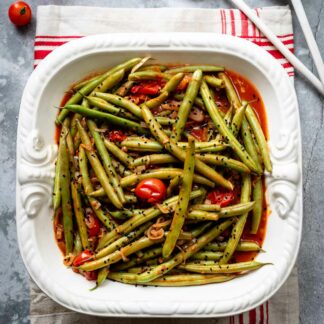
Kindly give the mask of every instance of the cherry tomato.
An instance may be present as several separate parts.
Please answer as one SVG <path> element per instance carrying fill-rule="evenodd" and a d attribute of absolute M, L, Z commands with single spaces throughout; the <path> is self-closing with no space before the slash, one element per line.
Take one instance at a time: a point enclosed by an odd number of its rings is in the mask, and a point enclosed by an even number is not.
<path fill-rule="evenodd" d="M 93 254 L 89 249 L 82 251 L 81 253 L 76 256 L 73 262 L 73 266 L 77 267 L 81 265 L 91 259 L 91 258 Z"/>
<path fill-rule="evenodd" d="M 87 280 L 92 281 L 97 280 L 97 271 L 84 271 L 83 274 Z"/>
<path fill-rule="evenodd" d="M 9 18 L 12 23 L 17 26 L 24 26 L 28 24 L 31 20 L 32 14 L 30 6 L 26 3 L 21 1 L 17 1 L 17 2 L 12 3 L 9 8 L 8 11 Z"/>
<path fill-rule="evenodd" d="M 225 207 L 229 205 L 235 198 L 234 192 L 232 191 L 226 191 L 225 189 L 221 188 L 214 190 L 207 195 L 207 199 L 211 201 L 212 204 L 218 204 L 222 207 Z"/>
<path fill-rule="evenodd" d="M 98 219 L 93 215 L 92 211 L 90 212 L 87 211 L 87 216 L 86 214 L 85 222 L 88 228 L 88 235 L 91 237 L 99 235 L 100 231 L 100 223 Z"/>
<path fill-rule="evenodd" d="M 207 141 L 207 136 L 208 134 L 206 126 L 205 128 L 195 128 L 191 130 L 191 135 L 197 139 L 197 140 L 202 142 L 203 141 Z"/>
<path fill-rule="evenodd" d="M 162 87 L 162 83 L 159 79 L 158 81 L 144 81 L 140 84 L 138 85 L 134 85 L 131 89 L 131 93 L 136 94 L 151 95 L 155 95 L 159 93 Z"/>
<path fill-rule="evenodd" d="M 165 197 L 166 195 L 166 186 L 161 180 L 153 178 L 149 178 L 151 179 L 145 179 L 138 183 L 138 184 L 135 189 L 135 193 L 138 198 L 142 200 L 152 204 L 161 202 Z"/>
<path fill-rule="evenodd" d="M 122 131 L 118 130 L 114 131 L 109 132 L 109 140 L 113 142 L 121 142 L 127 138 L 127 134 L 126 136 Z"/>

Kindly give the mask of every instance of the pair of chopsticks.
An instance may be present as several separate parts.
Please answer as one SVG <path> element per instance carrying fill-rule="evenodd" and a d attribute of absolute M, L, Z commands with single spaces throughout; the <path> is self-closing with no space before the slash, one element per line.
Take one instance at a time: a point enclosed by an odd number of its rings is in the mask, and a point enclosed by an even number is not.
<path fill-rule="evenodd" d="M 243 0 L 231 0 L 258 28 L 296 69 L 301 74 L 313 85 L 322 96 L 324 96 L 324 65 L 318 48 L 301 2 L 301 0 L 291 0 L 300 23 L 315 64 L 320 80 L 296 57 L 267 26 Z"/>

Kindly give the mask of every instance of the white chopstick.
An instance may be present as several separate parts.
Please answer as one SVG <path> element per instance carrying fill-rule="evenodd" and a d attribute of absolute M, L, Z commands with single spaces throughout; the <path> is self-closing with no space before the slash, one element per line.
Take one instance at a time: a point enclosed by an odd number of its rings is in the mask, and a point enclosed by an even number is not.
<path fill-rule="evenodd" d="M 243 0 L 231 0 L 233 4 L 235 4 L 258 28 L 287 59 L 296 69 L 301 74 L 308 80 L 309 80 L 322 96 L 324 96 L 324 86 L 321 82 L 294 54 L 293 55 L 290 51 L 280 40 L 264 23 L 256 14 L 253 10 L 249 8 Z"/>
<path fill-rule="evenodd" d="M 324 84 L 324 66 L 322 58 L 318 47 L 313 34 L 303 6 L 301 0 L 291 0 L 293 6 L 303 32 L 307 43 L 314 61 L 314 63 L 318 72 L 319 77 L 323 84 Z"/>

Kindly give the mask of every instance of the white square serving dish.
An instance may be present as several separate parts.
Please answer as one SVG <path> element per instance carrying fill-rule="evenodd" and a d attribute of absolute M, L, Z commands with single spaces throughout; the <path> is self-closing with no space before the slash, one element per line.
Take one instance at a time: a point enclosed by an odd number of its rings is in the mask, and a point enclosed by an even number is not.
<path fill-rule="evenodd" d="M 25 88 L 20 108 L 17 143 L 17 187 L 16 192 L 17 228 L 20 251 L 28 271 L 39 287 L 55 301 L 78 312 L 102 316 L 219 317 L 236 314 L 254 308 L 272 296 L 281 286 L 290 274 L 297 256 L 301 238 L 302 218 L 301 139 L 298 106 L 293 84 L 279 63 L 261 48 L 247 41 L 230 36 L 199 33 L 175 33 L 171 34 L 116 34 L 92 36 L 73 41 L 58 48 L 43 61 L 32 74 Z M 150 54 L 161 63 L 215 64 L 224 66 L 241 74 L 254 83 L 262 96 L 267 112 L 273 173 L 266 176 L 267 196 L 271 211 L 268 221 L 267 232 L 263 247 L 266 252 L 258 255 L 257 260 L 272 262 L 273 264 L 225 283 L 191 287 L 138 287 L 107 281 L 100 289 L 89 291 L 93 284 L 69 270 L 62 264 L 62 256 L 54 240 L 52 221 L 53 212 L 50 206 L 55 161 L 57 150 L 54 139 L 56 109 L 65 91 L 73 82 L 94 71 L 102 70 L 132 57 Z"/>

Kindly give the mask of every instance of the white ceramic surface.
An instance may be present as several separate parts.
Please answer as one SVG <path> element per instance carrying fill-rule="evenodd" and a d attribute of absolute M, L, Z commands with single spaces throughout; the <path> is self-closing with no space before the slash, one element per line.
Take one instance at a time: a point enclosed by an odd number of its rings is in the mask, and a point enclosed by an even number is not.
<path fill-rule="evenodd" d="M 17 146 L 17 186 L 16 195 L 18 240 L 24 262 L 30 274 L 40 288 L 54 300 L 71 309 L 84 313 L 105 316 L 219 317 L 243 312 L 262 303 L 273 295 L 286 280 L 296 260 L 301 237 L 302 215 L 301 142 L 298 107 L 293 85 L 283 69 L 267 52 L 247 41 L 238 38 L 213 34 L 175 34 L 117 34 L 92 36 L 73 41 L 57 49 L 46 58 L 32 74 L 25 88 L 20 107 Z M 273 264 L 229 282 L 195 287 L 172 288 L 160 287 L 137 287 L 108 281 L 99 289 L 89 292 L 93 284 L 64 267 L 61 255 L 54 241 L 50 203 L 57 147 L 54 143 L 54 122 L 56 111 L 53 107 L 59 105 L 62 95 L 70 84 L 91 72 L 107 68 L 132 57 L 149 53 L 161 63 L 219 64 L 238 72 L 253 82 L 260 92 L 266 106 L 269 126 L 271 156 L 273 164 L 273 174 L 267 176 L 267 196 L 272 212 L 269 218 L 264 246 L 266 252 L 259 255 L 256 260 L 273 262 Z"/>

